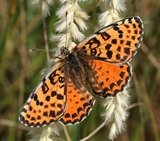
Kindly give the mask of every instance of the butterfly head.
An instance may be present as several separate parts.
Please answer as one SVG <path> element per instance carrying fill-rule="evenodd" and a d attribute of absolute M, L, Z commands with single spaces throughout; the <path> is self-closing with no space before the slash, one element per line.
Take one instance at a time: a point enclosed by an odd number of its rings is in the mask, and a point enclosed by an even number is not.
<path fill-rule="evenodd" d="M 61 49 L 61 55 L 62 55 L 66 56 L 70 53 L 68 48 L 63 46 Z"/>

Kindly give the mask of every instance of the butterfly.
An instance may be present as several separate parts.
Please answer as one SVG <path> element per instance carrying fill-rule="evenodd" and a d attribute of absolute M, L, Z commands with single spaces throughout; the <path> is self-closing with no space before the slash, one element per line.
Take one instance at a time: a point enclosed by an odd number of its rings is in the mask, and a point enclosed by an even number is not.
<path fill-rule="evenodd" d="M 60 51 L 62 56 L 59 60 L 49 71 L 41 80 L 32 92 L 28 99 L 25 103 L 21 111 L 19 118 L 20 122 L 25 125 L 31 127 L 41 127 L 46 126 L 58 121 L 65 125 L 74 124 L 78 123 L 88 116 L 94 104 L 95 100 L 91 93 L 99 96 L 105 98 L 109 96 L 116 96 L 120 92 L 127 86 L 132 75 L 131 68 L 129 62 L 136 53 L 141 43 L 143 36 L 144 31 L 142 22 L 140 18 L 136 16 L 128 18 L 118 21 L 99 30 L 83 41 L 70 50 L 66 47 L 62 47 Z"/>

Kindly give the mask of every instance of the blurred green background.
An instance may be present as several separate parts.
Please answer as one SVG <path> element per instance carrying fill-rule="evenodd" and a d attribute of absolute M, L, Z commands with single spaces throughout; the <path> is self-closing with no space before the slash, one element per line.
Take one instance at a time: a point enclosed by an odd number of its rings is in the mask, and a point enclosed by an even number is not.
<path fill-rule="evenodd" d="M 18 120 L 19 112 L 23 104 L 29 96 L 31 92 L 41 78 L 40 71 L 48 67 L 47 66 L 46 52 L 37 51 L 30 53 L 28 50 L 34 48 L 45 49 L 44 32 L 42 20 L 41 11 L 31 6 L 29 1 L 19 0 L 21 1 L 12 0 L 8 1 L 0 1 L 0 141 L 21 141 L 29 139 L 28 133 L 30 129 L 20 124 Z M 127 128 L 122 134 L 118 135 L 115 141 L 160 141 L 160 0 L 127 0 L 126 5 L 127 9 L 125 13 L 123 13 L 123 17 L 125 17 L 137 15 L 141 17 L 144 23 L 145 31 L 143 43 L 137 54 L 131 62 L 133 66 L 133 72 L 134 74 L 131 83 L 130 91 L 132 108 L 130 110 L 130 115 L 127 121 Z M 88 118 L 78 125 L 68 126 L 68 131 L 72 141 L 76 141 L 86 136 L 99 126 L 103 121 L 100 115 L 104 110 L 101 105 L 102 99 L 97 99 L 96 103 Z M 92 1 L 83 3 L 81 5 L 86 12 L 91 16 L 91 20 L 88 24 L 89 28 L 87 31 L 87 35 L 92 33 L 95 25 L 97 25 L 96 21 L 98 8 L 95 6 L 96 1 Z M 57 20 L 55 13 L 59 6 L 59 2 L 54 0 L 54 5 L 50 9 L 51 16 L 46 18 L 46 22 L 48 37 L 53 33 L 55 33 L 54 28 L 54 24 Z M 106 125 L 88 141 L 106 141 L 108 135 L 109 129 Z M 60 132 L 62 140 L 66 140 L 63 129 Z M 56 48 L 56 44 L 49 42 L 50 49 Z"/>

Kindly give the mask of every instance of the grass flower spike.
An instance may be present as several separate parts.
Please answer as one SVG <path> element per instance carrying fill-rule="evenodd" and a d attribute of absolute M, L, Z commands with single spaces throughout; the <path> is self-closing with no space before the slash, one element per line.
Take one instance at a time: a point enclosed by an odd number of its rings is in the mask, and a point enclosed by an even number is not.
<path fill-rule="evenodd" d="M 54 124 L 46 127 L 41 128 L 37 128 L 33 129 L 28 133 L 32 135 L 32 139 L 29 140 L 32 141 L 54 141 L 58 139 L 56 138 L 60 138 L 59 131 L 59 126 L 58 124 Z"/>
<path fill-rule="evenodd" d="M 48 15 L 50 15 L 49 8 L 52 4 L 53 6 L 53 0 L 30 0 L 32 6 L 39 8 L 40 8 L 42 12 L 42 16 L 45 17 Z"/>
<path fill-rule="evenodd" d="M 55 24 L 56 28 L 56 31 L 60 33 L 60 36 L 58 35 L 59 40 L 58 47 L 66 46 L 67 47 L 71 47 L 75 45 L 74 42 L 75 41 L 79 41 L 79 42 L 83 40 L 85 36 L 84 36 L 83 32 L 87 29 L 86 23 L 83 21 L 86 20 L 90 17 L 80 8 L 80 7 L 77 2 L 77 0 L 69 1 L 71 0 L 66 0 L 65 3 L 66 3 L 65 5 L 63 0 L 62 2 L 61 0 L 62 4 L 61 8 L 57 11 L 57 15 L 60 20 Z M 52 41 L 57 40 L 57 36 L 55 35 L 54 34 L 51 38 Z"/>
<path fill-rule="evenodd" d="M 125 0 L 101 0 L 99 4 L 100 4 L 100 7 L 102 12 L 99 16 L 99 17 L 98 21 L 100 26 L 103 27 L 112 23 L 121 19 L 120 15 L 119 15 L 120 13 L 125 11 L 126 7 L 125 9 Z"/>
<path fill-rule="evenodd" d="M 122 132 L 122 130 L 125 130 L 125 126 L 124 124 L 128 116 L 128 112 L 126 110 L 129 105 L 129 101 L 130 97 L 128 94 L 127 88 L 124 89 L 124 90 L 116 95 L 116 97 L 114 97 L 106 98 L 104 101 L 105 112 L 101 115 L 105 118 L 106 124 L 110 126 L 110 128 L 109 139 L 112 140 L 116 137 L 116 135 Z"/>

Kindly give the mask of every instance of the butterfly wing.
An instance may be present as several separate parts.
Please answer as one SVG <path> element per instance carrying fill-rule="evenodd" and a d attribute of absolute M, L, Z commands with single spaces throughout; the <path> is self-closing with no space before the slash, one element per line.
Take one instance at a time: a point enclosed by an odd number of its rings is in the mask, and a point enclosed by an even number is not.
<path fill-rule="evenodd" d="M 102 97 L 113 96 L 117 95 L 116 94 L 124 89 L 126 85 L 128 85 L 129 81 L 131 77 L 131 68 L 128 62 L 134 56 L 138 49 L 142 40 L 143 32 L 143 27 L 141 19 L 138 17 L 132 17 L 114 23 L 101 29 L 75 47 L 75 51 L 79 57 L 79 59 L 84 64 L 86 72 L 87 72 L 87 82 L 89 83 L 90 87 L 94 93 Z"/>
<path fill-rule="evenodd" d="M 112 63 L 122 64 L 130 60 L 136 53 L 139 47 L 142 40 L 143 30 L 143 25 L 141 19 L 138 17 L 131 17 L 114 23 L 101 29 L 96 32 L 91 36 L 79 44 L 74 50 L 80 54 L 85 54 L 90 56 L 93 58 L 103 60 Z"/>
<path fill-rule="evenodd" d="M 123 90 L 124 88 L 128 83 L 131 77 L 131 70 L 130 65 L 126 63 L 121 66 L 115 65 L 114 64 L 99 60 L 90 60 L 88 64 L 89 68 L 87 67 L 86 66 L 87 80 L 91 88 L 94 93 L 95 94 L 102 97 L 113 96 L 114 96 L 119 92 Z"/>
<path fill-rule="evenodd" d="M 21 111 L 20 117 L 19 118 L 20 122 L 27 126 L 34 127 L 40 127 L 48 125 L 56 121 L 62 116 L 65 111 L 66 103 L 66 82 L 64 70 L 63 66 L 59 63 L 59 64 L 52 68 L 52 70 L 42 79 L 38 85 L 33 91 L 28 99 L 24 105 Z"/>
<path fill-rule="evenodd" d="M 75 124 L 80 122 L 88 116 L 90 112 L 91 111 L 95 101 L 93 97 L 88 91 L 78 78 L 72 73 L 68 72 L 70 73 L 66 76 L 68 77 L 67 80 L 67 101 L 66 110 L 64 114 L 62 116 L 60 120 L 60 122 L 66 125 L 71 124 Z"/>

